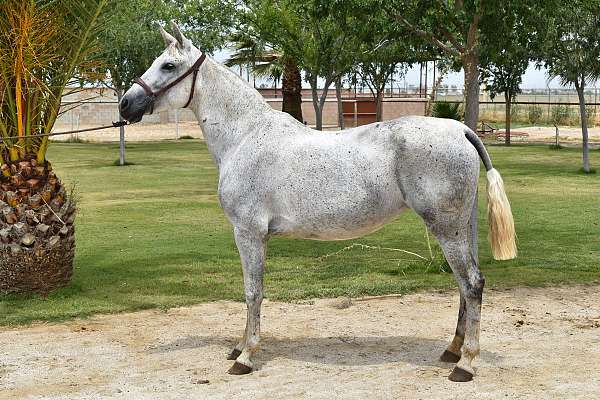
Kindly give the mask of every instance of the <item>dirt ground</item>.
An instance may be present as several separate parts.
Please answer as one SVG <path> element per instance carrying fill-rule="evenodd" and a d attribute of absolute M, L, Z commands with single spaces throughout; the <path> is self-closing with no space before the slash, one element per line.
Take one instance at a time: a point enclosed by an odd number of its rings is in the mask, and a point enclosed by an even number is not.
<path fill-rule="evenodd" d="M 126 127 L 126 140 L 131 142 L 144 141 L 153 141 L 177 138 L 176 124 L 172 123 L 164 124 L 158 124 L 140 123 L 138 124 Z M 513 131 L 528 133 L 529 137 L 513 137 L 513 141 L 541 141 L 550 143 L 554 143 L 555 131 L 555 127 L 525 127 L 521 128 L 514 128 Z M 105 129 L 107 130 L 89 132 L 77 134 L 80 139 L 92 142 L 117 142 L 119 139 L 119 129 Z M 581 143 L 581 129 L 576 127 L 560 127 L 559 134 L 560 141 L 566 144 L 573 143 Z M 198 122 L 180 122 L 179 127 L 179 137 L 186 136 L 191 136 L 195 138 L 202 138 L 202 132 L 197 123 Z M 591 127 L 589 133 L 591 142 L 600 143 L 600 127 Z M 69 131 L 72 126 L 59 126 L 55 128 L 55 132 Z M 53 140 L 60 141 L 68 140 L 70 135 L 53 137 Z M 89 128 L 87 125 L 80 128 Z"/>
<path fill-rule="evenodd" d="M 554 143 L 555 137 L 555 127 L 524 127 L 522 128 L 513 128 L 514 131 L 527 133 L 529 136 L 523 139 L 515 138 L 516 141 L 524 140 L 525 141 L 542 141 L 550 143 Z M 581 128 L 577 127 L 559 127 L 559 141 L 566 144 L 573 143 L 581 143 L 582 137 Z M 600 127 L 591 127 L 588 131 L 590 142 L 599 143 L 600 141 Z"/>
<path fill-rule="evenodd" d="M 600 388 L 600 287 L 561 287 L 540 289 L 525 288 L 486 292 L 482 316 L 481 357 L 477 364 L 475 381 L 467 383 L 452 383 L 446 378 L 453 365 L 437 361 L 454 329 L 458 299 L 454 293 L 422 293 L 381 298 L 319 300 L 296 304 L 265 301 L 263 316 L 263 348 L 256 359 L 257 370 L 246 377 L 225 374 L 231 363 L 225 359 L 243 329 L 246 308 L 242 303 L 220 302 L 176 309 L 104 316 L 60 324 L 41 324 L 26 328 L 0 330 L 0 399 L 11 399 L 367 399 L 597 399 Z"/>
<path fill-rule="evenodd" d="M 175 123 L 156 124 L 148 123 L 139 123 L 137 124 L 125 127 L 125 137 L 128 142 L 167 140 L 173 140 L 177 139 L 177 128 Z M 118 142 L 120 133 L 119 128 L 108 128 L 110 129 L 73 134 L 73 136 L 85 141 L 94 142 Z M 186 136 L 191 136 L 195 138 L 202 138 L 202 132 L 197 122 L 187 122 L 179 122 L 179 137 Z M 53 132 L 63 132 L 72 130 L 69 124 L 64 126 L 55 126 Z M 71 135 L 56 136 L 51 139 L 55 141 L 63 141 L 72 139 Z M 80 126 L 79 129 L 84 129 L 91 128 L 94 126 Z"/>

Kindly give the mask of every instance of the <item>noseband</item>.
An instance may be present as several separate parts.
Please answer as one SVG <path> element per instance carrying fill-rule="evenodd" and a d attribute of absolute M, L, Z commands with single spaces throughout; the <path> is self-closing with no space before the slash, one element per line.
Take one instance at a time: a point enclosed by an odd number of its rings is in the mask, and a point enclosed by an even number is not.
<path fill-rule="evenodd" d="M 187 108 L 193 98 L 195 87 L 197 75 L 200 67 L 206 58 L 206 54 L 202 52 L 202 54 L 194 64 L 182 75 L 164 87 L 155 92 L 151 89 L 149 85 L 144 82 L 141 78 L 134 79 L 134 82 L 141 86 L 144 90 L 147 95 L 151 99 L 150 103 L 151 107 L 150 114 L 152 114 L 154 105 L 154 100 L 179 83 L 192 73 L 193 75 L 192 85 L 188 100 L 183 108 Z"/>

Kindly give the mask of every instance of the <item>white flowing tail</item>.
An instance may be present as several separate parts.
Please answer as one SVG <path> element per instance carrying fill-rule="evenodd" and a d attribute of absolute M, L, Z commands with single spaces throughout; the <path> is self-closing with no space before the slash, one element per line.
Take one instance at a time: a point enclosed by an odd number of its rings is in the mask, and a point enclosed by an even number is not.
<path fill-rule="evenodd" d="M 516 258 L 517 254 L 516 238 L 513 217 L 510 204 L 506 195 L 502 177 L 496 169 L 493 168 L 487 171 L 487 180 L 488 214 L 489 236 L 493 257 L 497 260 L 508 260 Z"/>
<path fill-rule="evenodd" d="M 480 138 L 470 129 L 465 126 L 465 136 L 470 143 L 474 146 L 486 168 L 488 184 L 487 185 L 488 209 L 489 238 L 494 259 L 499 260 L 508 260 L 516 258 L 517 254 L 516 238 L 513 217 L 510 204 L 507 198 L 502 177 L 497 170 L 493 168 L 491 160 L 487 151 Z"/>

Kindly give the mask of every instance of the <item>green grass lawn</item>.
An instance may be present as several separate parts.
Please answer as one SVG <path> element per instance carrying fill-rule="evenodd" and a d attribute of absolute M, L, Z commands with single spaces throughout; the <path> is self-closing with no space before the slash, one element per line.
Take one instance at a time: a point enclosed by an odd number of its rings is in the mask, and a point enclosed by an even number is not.
<path fill-rule="evenodd" d="M 67 183 L 75 185 L 79 202 L 75 272 L 72 284 L 45 297 L 11 295 L 0 297 L 0 325 L 16 325 L 38 320 L 55 321 L 101 313 L 109 313 L 158 307 L 163 308 L 223 299 L 243 300 L 241 268 L 231 229 L 222 212 L 216 196 L 217 177 L 215 167 L 204 143 L 197 141 L 128 144 L 127 156 L 132 165 L 125 167 L 112 166 L 118 155 L 118 145 L 74 144 L 53 144 L 49 156 L 57 172 Z M 580 151 L 572 149 L 553 151 L 546 147 L 518 146 L 507 148 L 497 146 L 489 148 L 495 165 L 503 174 L 514 212 L 519 239 L 520 257 L 514 261 L 498 262 L 491 259 L 487 238 L 484 189 L 480 199 L 480 260 L 489 287 L 534 286 L 562 283 L 588 283 L 600 281 L 600 174 L 586 176 L 580 173 Z M 429 257 L 424 225 L 411 211 L 373 235 L 349 242 L 322 242 L 273 238 L 269 245 L 265 282 L 267 298 L 286 301 L 317 297 L 374 295 L 408 292 L 421 289 L 444 289 L 456 286 L 436 244 L 432 243 L 434 260 L 426 262 L 409 255 L 394 251 L 357 248 L 324 257 L 354 243 L 408 250 Z M 600 151 L 592 151 L 592 165 L 600 165 Z M 482 173 L 481 186 L 486 184 Z"/>

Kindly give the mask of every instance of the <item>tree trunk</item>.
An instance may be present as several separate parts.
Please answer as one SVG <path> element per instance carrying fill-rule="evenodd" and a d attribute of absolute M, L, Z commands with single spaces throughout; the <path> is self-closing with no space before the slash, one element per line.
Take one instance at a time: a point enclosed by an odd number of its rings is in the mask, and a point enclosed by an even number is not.
<path fill-rule="evenodd" d="M 313 78 L 310 83 L 311 85 L 312 99 L 315 112 L 316 124 L 316 130 L 323 130 L 323 110 L 327 96 L 329 88 L 331 84 L 331 79 L 329 78 L 325 81 L 323 91 L 319 97 L 317 86 L 318 84 L 317 78 Z"/>
<path fill-rule="evenodd" d="M 511 140 L 510 132 L 511 128 L 511 98 L 509 94 L 505 93 L 505 144 L 510 146 Z"/>
<path fill-rule="evenodd" d="M 578 94 L 580 111 L 581 123 L 582 128 L 583 154 L 583 168 L 584 172 L 589 173 L 590 171 L 589 148 L 588 132 L 587 119 L 587 113 L 585 107 L 584 87 L 584 83 L 576 82 L 575 86 Z"/>
<path fill-rule="evenodd" d="M 313 105 L 315 113 L 315 119 L 316 129 L 318 130 L 322 130 L 322 108 L 320 107 L 320 103 L 316 85 L 317 85 L 316 78 L 314 84 L 311 81 L 311 89 Z"/>
<path fill-rule="evenodd" d="M 479 111 L 479 71 L 478 67 L 479 61 L 477 54 L 466 54 L 463 59 L 463 64 L 465 79 L 465 89 L 466 93 L 465 108 L 465 124 L 474 131 L 476 131 Z"/>
<path fill-rule="evenodd" d="M 296 63 L 292 60 L 286 58 L 284 62 L 284 67 L 282 83 L 282 94 L 283 98 L 282 111 L 291 115 L 300 122 L 303 122 L 302 107 L 301 105 L 302 101 L 301 90 L 302 92 L 302 84 L 300 71 Z"/>
<path fill-rule="evenodd" d="M 344 122 L 343 108 L 342 95 L 342 88 L 341 77 L 337 77 L 335 83 L 335 87 L 337 103 L 338 113 L 338 124 L 341 130 L 345 129 Z"/>
<path fill-rule="evenodd" d="M 383 98 L 384 90 L 379 88 L 377 90 L 375 102 L 376 102 L 376 121 L 378 122 L 382 121 L 383 107 Z"/>
<path fill-rule="evenodd" d="M 119 165 L 124 167 L 125 163 L 125 137 L 124 126 L 120 126 L 119 145 Z M 118 99 L 118 103 L 120 104 L 123 94 L 122 90 L 120 89 L 116 89 Z M 120 113 L 119 114 L 119 121 L 123 121 L 123 119 Z"/>

